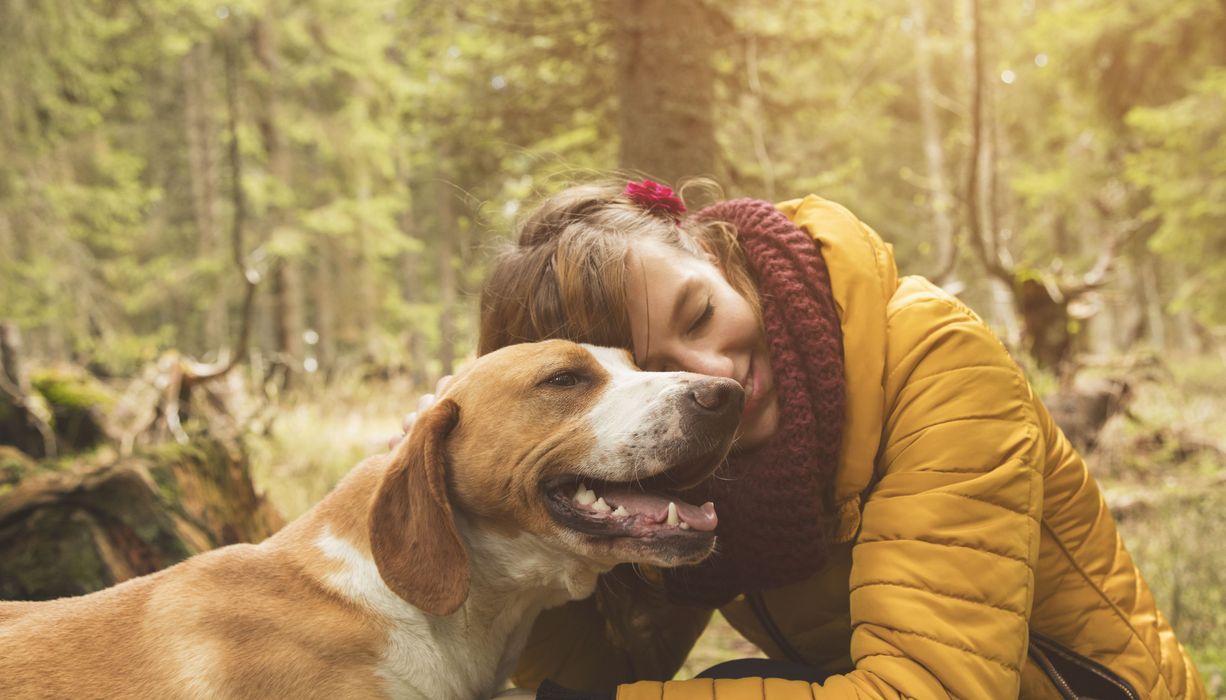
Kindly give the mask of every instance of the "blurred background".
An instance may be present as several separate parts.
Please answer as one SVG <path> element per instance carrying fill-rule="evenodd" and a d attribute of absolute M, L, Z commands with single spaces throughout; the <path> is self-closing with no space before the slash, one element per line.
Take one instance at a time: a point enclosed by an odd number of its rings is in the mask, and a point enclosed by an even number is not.
<path fill-rule="evenodd" d="M 695 205 L 726 195 L 783 200 L 813 192 L 844 204 L 894 245 L 903 274 L 924 274 L 962 297 L 997 329 L 1100 477 L 1129 547 L 1216 694 L 1226 668 L 1226 223 L 1226 3 L 1221 0 L 805 0 L 520 0 L 516 1 L 342 0 L 0 0 L 0 360 L 0 598 L 41 598 L 93 590 L 227 542 L 260 539 L 319 499 L 362 456 L 381 451 L 417 398 L 475 348 L 476 299 L 492 245 L 535 200 L 571 183 L 622 172 L 674 183 L 701 175 L 719 184 L 690 191 Z M 705 637 L 691 665 L 749 653 L 721 626 Z"/>

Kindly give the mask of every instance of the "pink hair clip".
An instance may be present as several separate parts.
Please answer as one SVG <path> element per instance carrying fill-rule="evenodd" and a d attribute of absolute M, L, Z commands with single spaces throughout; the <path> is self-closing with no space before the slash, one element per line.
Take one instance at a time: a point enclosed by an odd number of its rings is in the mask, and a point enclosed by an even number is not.
<path fill-rule="evenodd" d="M 631 201 L 651 214 L 662 214 L 678 221 L 687 210 L 681 200 L 671 188 L 650 180 L 644 180 L 640 182 L 631 181 L 627 183 L 624 193 Z"/>

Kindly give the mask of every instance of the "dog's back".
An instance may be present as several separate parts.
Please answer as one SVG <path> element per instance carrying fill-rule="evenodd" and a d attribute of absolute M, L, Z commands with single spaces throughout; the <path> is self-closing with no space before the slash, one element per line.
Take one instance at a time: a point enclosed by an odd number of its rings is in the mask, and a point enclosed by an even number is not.
<path fill-rule="evenodd" d="M 372 667 L 378 655 L 374 643 L 380 634 L 329 602 L 281 561 L 281 552 L 248 545 L 236 545 L 201 555 L 167 570 L 88 595 L 43 603 L 6 602 L 0 605 L 0 698 L 77 697 L 87 687 L 89 697 L 373 697 L 381 695 L 375 673 L 349 673 L 363 656 Z"/>
<path fill-rule="evenodd" d="M 120 677 L 121 669 L 148 667 L 140 661 L 145 653 L 129 622 L 137 610 L 143 607 L 148 597 L 147 579 L 138 579 L 133 582 L 85 596 L 41 603 L 13 602 L 0 604 L 0 694 L 5 698 L 68 697 L 82 693 L 81 679 L 89 678 L 89 694 L 105 698 L 151 691 L 139 676 Z M 126 658 L 119 662 L 113 656 L 121 650 Z"/>
<path fill-rule="evenodd" d="M 14 621 L 37 606 L 38 603 L 22 601 L 0 601 L 0 634 L 2 634 L 5 625 L 11 621 Z"/>

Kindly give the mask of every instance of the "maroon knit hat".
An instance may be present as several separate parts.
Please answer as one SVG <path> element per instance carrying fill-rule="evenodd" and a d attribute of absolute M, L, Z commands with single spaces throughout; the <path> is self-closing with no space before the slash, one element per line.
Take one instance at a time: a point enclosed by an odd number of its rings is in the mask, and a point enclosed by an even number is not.
<path fill-rule="evenodd" d="M 828 270 L 817 243 L 767 201 L 740 199 L 718 203 L 697 213 L 700 220 L 727 222 L 734 226 L 757 283 L 779 405 L 780 427 L 767 442 L 748 451 L 732 453 L 725 467 L 685 496 L 693 502 L 714 501 L 719 514 L 717 552 L 697 565 L 664 570 L 666 590 L 674 602 L 710 607 L 720 607 L 739 594 L 776 587 L 809 578 L 827 562 L 832 483 L 838 463 L 844 418 L 843 336 L 832 295 Z"/>

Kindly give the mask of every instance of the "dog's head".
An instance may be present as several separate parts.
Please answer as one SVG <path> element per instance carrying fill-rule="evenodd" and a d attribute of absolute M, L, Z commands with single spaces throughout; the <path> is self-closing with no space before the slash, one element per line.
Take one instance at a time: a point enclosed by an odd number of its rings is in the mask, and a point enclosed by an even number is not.
<path fill-rule="evenodd" d="M 733 380 L 686 373 L 639 372 L 627 352 L 555 340 L 508 347 L 480 358 L 457 377 L 437 403 L 417 419 L 408 438 L 398 447 L 379 487 L 369 521 L 373 556 L 383 579 L 399 596 L 431 614 L 450 614 L 468 597 L 469 559 L 454 518 L 457 509 L 477 525 L 509 533 L 527 532 L 590 562 L 597 569 L 628 561 L 668 566 L 698 562 L 714 548 L 716 516 L 713 504 L 688 504 L 681 493 L 702 481 L 723 461 L 731 445 L 744 399 L 742 388 Z"/>

